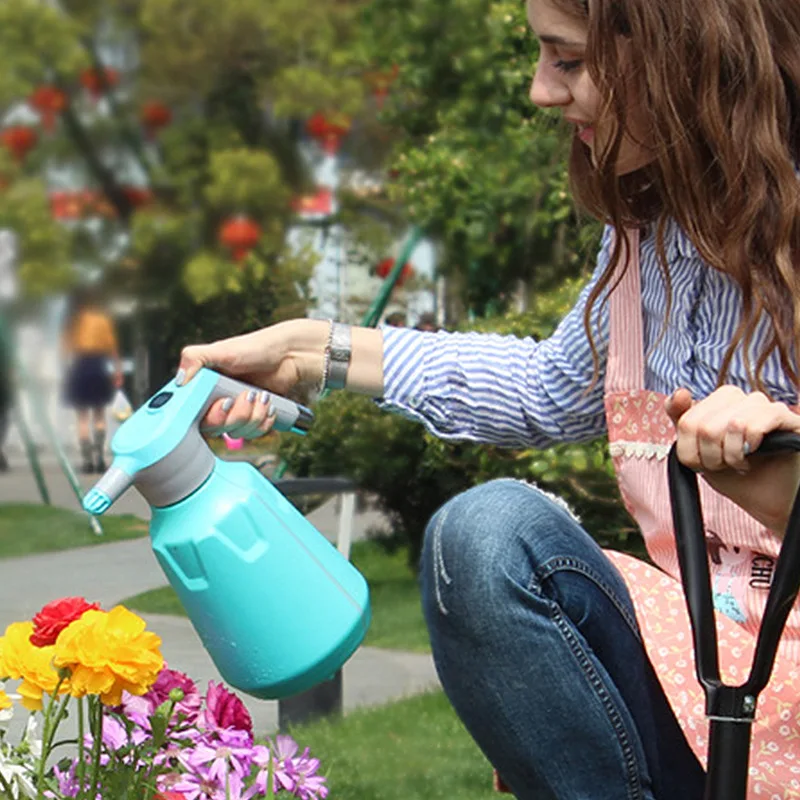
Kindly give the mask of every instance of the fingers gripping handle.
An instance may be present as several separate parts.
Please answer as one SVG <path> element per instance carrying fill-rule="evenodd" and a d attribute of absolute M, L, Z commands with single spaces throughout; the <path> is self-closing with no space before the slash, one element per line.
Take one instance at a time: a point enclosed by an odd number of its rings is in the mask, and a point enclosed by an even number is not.
<path fill-rule="evenodd" d="M 720 684 L 716 633 L 705 536 L 696 474 L 678 460 L 674 445 L 668 459 L 670 493 L 681 574 L 693 629 L 698 676 L 707 689 Z M 795 499 L 777 563 L 759 635 L 757 650 L 747 689 L 751 694 L 760 691 L 768 680 L 785 623 L 800 588 L 800 491 Z M 776 431 L 766 435 L 758 449 L 751 455 L 800 451 L 800 436 L 784 431 Z"/>
<path fill-rule="evenodd" d="M 269 393 L 269 403 L 275 416 L 274 429 L 278 431 L 289 431 L 297 433 L 306 433 L 310 428 L 314 418 L 313 414 L 308 408 L 280 395 Z M 209 405 L 216 400 L 224 398 L 236 398 L 243 392 L 254 391 L 261 395 L 263 390 L 238 380 L 222 375 L 218 375 L 216 384 L 209 398 Z"/>

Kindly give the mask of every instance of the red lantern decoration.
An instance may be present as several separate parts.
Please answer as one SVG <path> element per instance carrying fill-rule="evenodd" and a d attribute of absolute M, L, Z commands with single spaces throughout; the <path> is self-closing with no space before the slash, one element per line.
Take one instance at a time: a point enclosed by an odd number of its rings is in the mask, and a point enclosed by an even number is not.
<path fill-rule="evenodd" d="M 29 99 L 29 103 L 39 114 L 42 120 L 42 124 L 46 131 L 51 132 L 54 130 L 57 115 L 61 113 L 66 107 L 67 103 L 67 98 L 66 94 L 54 86 L 50 85 L 44 85 L 37 88 Z"/>
<path fill-rule="evenodd" d="M 100 97 L 107 88 L 112 89 L 119 83 L 119 74 L 118 70 L 108 67 L 104 67 L 100 69 L 90 68 L 82 70 L 80 77 L 80 81 L 82 85 L 92 96 L 96 101 Z"/>
<path fill-rule="evenodd" d="M 318 215 L 327 216 L 331 215 L 333 210 L 333 193 L 331 189 L 322 187 L 314 194 L 303 195 L 293 198 L 291 205 L 292 209 L 301 216 L 314 216 Z"/>
<path fill-rule="evenodd" d="M 152 138 L 162 128 L 168 125 L 172 119 L 172 112 L 170 108 L 161 102 L 155 101 L 151 101 L 146 103 L 142 106 L 140 119 L 148 134 Z"/>
<path fill-rule="evenodd" d="M 375 266 L 374 273 L 382 279 L 386 279 L 389 275 L 394 267 L 395 263 L 395 259 L 387 258 L 381 261 Z M 412 264 L 406 263 L 403 267 L 395 285 L 400 288 L 406 280 L 414 276 L 414 270 Z"/>
<path fill-rule="evenodd" d="M 243 260 L 258 242 L 262 234 L 262 230 L 260 226 L 247 216 L 241 215 L 227 220 L 220 229 L 218 237 L 220 242 L 231 251 L 234 260 L 239 261 Z"/>
<path fill-rule="evenodd" d="M 0 132 L 0 140 L 5 147 L 12 152 L 17 160 L 22 161 L 28 153 L 35 145 L 38 140 L 38 136 L 36 132 L 32 127 L 19 125 L 6 128 Z"/>
<path fill-rule="evenodd" d="M 319 111 L 307 120 L 306 130 L 309 135 L 320 143 L 326 153 L 335 154 L 340 148 L 342 139 L 346 136 L 350 129 L 350 120 L 341 114 L 335 119 L 329 119 Z"/>

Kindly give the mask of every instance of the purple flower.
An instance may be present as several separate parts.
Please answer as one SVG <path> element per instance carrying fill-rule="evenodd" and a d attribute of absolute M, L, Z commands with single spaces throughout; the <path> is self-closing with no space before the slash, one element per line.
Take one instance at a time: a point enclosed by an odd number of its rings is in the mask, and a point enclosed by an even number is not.
<path fill-rule="evenodd" d="M 302 800 L 324 800 L 329 793 L 325 777 L 316 774 L 320 764 L 319 760 L 309 756 L 309 748 L 305 749 L 301 755 L 296 757 L 298 746 L 292 737 L 287 735 L 278 735 L 275 739 L 274 748 L 258 745 L 254 747 L 253 761 L 260 769 L 252 786 L 246 795 L 247 799 L 260 795 L 275 794 L 283 790 Z M 266 783 L 268 776 L 269 758 L 274 760 L 273 784 L 271 794 L 267 789 Z"/>
<path fill-rule="evenodd" d="M 201 713 L 202 721 L 206 728 L 213 730 L 235 729 L 248 732 L 252 740 L 253 726 L 251 716 L 239 697 L 227 690 L 222 683 L 218 684 L 210 680 L 206 697 L 206 709 Z"/>
<path fill-rule="evenodd" d="M 226 800 L 225 788 L 221 789 L 216 783 L 206 776 L 196 773 L 187 773 L 172 785 L 171 790 L 183 794 L 186 800 Z M 234 800 L 234 795 L 231 793 L 231 800 Z"/>
<path fill-rule="evenodd" d="M 198 741 L 193 749 L 185 754 L 185 763 L 192 770 L 207 769 L 209 777 L 224 787 L 229 776 L 234 775 L 241 779 L 249 774 L 253 760 L 253 749 L 248 732 L 230 729 L 217 732 L 214 736 Z"/>
<path fill-rule="evenodd" d="M 291 772 L 295 782 L 294 795 L 302 800 L 324 800 L 330 791 L 325 784 L 327 778 L 316 773 L 320 765 L 319 759 L 309 757 L 309 749 L 305 748 L 301 756 L 297 759 L 292 760 Z"/>
<path fill-rule="evenodd" d="M 260 768 L 251 787 L 245 795 L 245 800 L 258 796 L 275 794 L 281 789 L 292 792 L 295 785 L 294 779 L 285 768 L 283 758 L 279 761 L 274 758 L 270 747 L 256 744 L 253 748 L 253 763 Z M 273 760 L 273 784 L 269 792 L 267 788 L 269 761 Z M 287 740 L 291 743 L 296 751 L 298 745 L 288 736 L 281 736 L 277 738 Z"/>
<path fill-rule="evenodd" d="M 130 745 L 139 745 L 148 738 L 148 733 L 136 726 L 131 730 L 130 737 L 124 725 L 117 718 L 104 713 L 102 724 L 102 743 L 106 751 L 117 751 Z M 93 736 L 87 733 L 84 737 L 85 748 L 91 749 L 93 742 Z M 108 764 L 111 758 L 104 751 L 100 757 L 100 763 L 104 766 Z M 131 752 L 124 757 L 124 763 L 131 763 L 133 756 Z"/>
<path fill-rule="evenodd" d="M 76 772 L 77 759 L 75 759 L 67 770 L 63 771 L 56 765 L 53 769 L 54 775 L 58 782 L 58 790 L 61 795 L 67 797 L 77 797 L 80 787 L 77 779 Z"/>

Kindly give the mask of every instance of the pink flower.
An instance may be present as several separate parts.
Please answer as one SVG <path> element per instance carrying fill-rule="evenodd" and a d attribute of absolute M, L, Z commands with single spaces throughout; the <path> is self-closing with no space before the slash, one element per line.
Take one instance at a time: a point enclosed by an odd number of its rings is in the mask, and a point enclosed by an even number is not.
<path fill-rule="evenodd" d="M 209 685 L 206 697 L 206 709 L 202 713 L 206 727 L 212 730 L 233 728 L 233 729 L 245 731 L 252 737 L 253 726 L 251 716 L 242 702 L 237 696 L 226 689 L 223 684 L 217 684 L 213 681 L 209 681 Z"/>
<path fill-rule="evenodd" d="M 146 730 L 150 729 L 149 718 L 161 704 L 169 700 L 170 693 L 174 688 L 182 691 L 184 695 L 183 699 L 176 703 L 174 714 L 182 716 L 187 722 L 192 723 L 196 720 L 202 704 L 202 700 L 194 682 L 186 675 L 179 671 L 170 669 L 165 666 L 159 674 L 156 680 L 147 693 L 141 696 L 135 696 L 123 691 L 122 710 L 125 715 Z"/>

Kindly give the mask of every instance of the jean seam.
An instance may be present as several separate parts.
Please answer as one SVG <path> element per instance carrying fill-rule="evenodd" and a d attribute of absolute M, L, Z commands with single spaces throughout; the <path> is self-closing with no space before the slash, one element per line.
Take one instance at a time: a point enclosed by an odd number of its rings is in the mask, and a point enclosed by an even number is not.
<path fill-rule="evenodd" d="M 550 559 L 537 570 L 536 579 L 542 581 L 550 577 L 557 572 L 567 570 L 577 572 L 588 578 L 600 588 L 623 617 L 638 641 L 642 640 L 636 619 L 619 599 L 610 585 L 596 571 L 585 564 L 582 560 L 569 556 L 561 556 Z"/>
<path fill-rule="evenodd" d="M 575 656 L 579 666 L 601 702 L 605 710 L 621 748 L 627 776 L 628 800 L 644 800 L 645 795 L 639 779 L 636 754 L 620 713 L 601 677 L 575 635 L 571 625 L 556 603 L 551 602 L 552 618 L 568 646 Z"/>
<path fill-rule="evenodd" d="M 452 579 L 447 571 L 444 560 L 442 544 L 442 531 L 445 522 L 448 516 L 448 508 L 444 508 L 439 515 L 432 533 L 433 565 L 434 589 L 436 597 L 437 605 L 441 614 L 447 616 L 449 613 L 444 603 L 440 581 L 448 585 L 452 584 Z"/>

